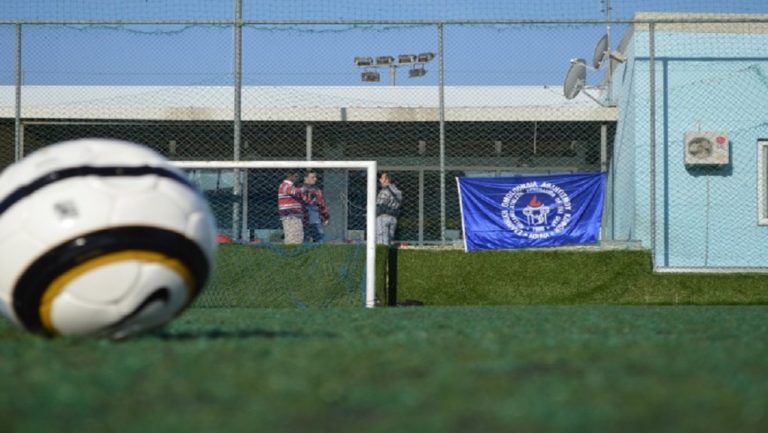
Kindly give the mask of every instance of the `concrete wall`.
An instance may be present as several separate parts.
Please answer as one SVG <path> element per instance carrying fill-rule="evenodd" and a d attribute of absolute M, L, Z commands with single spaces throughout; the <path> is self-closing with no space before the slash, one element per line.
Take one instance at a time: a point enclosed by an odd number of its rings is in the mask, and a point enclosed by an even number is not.
<path fill-rule="evenodd" d="M 655 48 L 656 202 L 655 259 L 657 267 L 667 268 L 768 267 L 768 227 L 758 225 L 757 194 L 757 140 L 768 136 L 768 35 L 761 32 L 720 33 L 672 30 L 655 33 Z M 640 239 L 645 247 L 651 247 L 650 201 L 651 169 L 650 149 L 651 131 L 649 49 L 649 32 L 635 30 L 625 48 L 629 61 L 619 67 L 614 75 L 619 109 L 619 124 L 615 141 L 615 158 L 613 165 L 617 195 L 627 194 L 635 199 L 621 198 L 626 208 L 617 203 L 616 238 Z M 731 164 L 720 168 L 691 168 L 684 165 L 684 132 L 697 131 L 723 131 L 729 134 Z M 627 181 L 634 176 L 633 186 Z"/>

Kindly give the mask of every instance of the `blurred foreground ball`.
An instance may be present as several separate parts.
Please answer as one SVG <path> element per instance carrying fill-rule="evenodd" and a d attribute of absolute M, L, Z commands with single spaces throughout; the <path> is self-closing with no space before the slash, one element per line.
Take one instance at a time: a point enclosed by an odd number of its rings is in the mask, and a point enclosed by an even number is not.
<path fill-rule="evenodd" d="M 159 154 L 143 146 L 127 142 L 103 139 L 82 139 L 47 146 L 5 169 L 0 177 L 0 313 L 29 331 L 49 335 L 93 335 L 119 339 L 161 327 L 183 311 L 198 295 L 207 279 L 217 244 L 214 219 L 206 200 L 182 172 Z"/>

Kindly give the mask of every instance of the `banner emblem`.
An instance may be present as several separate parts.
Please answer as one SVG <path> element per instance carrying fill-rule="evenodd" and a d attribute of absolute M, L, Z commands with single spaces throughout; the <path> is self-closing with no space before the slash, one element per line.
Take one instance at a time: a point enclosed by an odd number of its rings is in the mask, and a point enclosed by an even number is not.
<path fill-rule="evenodd" d="M 549 182 L 539 182 L 534 181 L 518 185 L 507 193 L 504 197 L 501 204 L 502 210 L 501 215 L 505 225 L 517 235 L 531 239 L 546 239 L 565 230 L 572 218 L 572 209 L 571 200 L 566 191 L 556 185 Z M 525 203 L 524 207 L 517 203 Z"/>

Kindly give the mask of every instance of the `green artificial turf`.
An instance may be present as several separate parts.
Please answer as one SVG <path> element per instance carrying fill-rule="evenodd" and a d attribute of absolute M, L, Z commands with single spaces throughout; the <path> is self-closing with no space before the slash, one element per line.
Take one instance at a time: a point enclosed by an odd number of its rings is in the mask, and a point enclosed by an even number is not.
<path fill-rule="evenodd" d="M 645 251 L 626 250 L 589 252 L 577 251 L 493 251 L 466 253 L 462 251 L 428 250 L 401 250 L 398 254 L 398 299 L 412 298 L 434 305 L 573 304 L 768 304 L 768 273 L 653 273 L 650 254 Z"/>
<path fill-rule="evenodd" d="M 14 328 L 6 321 L 0 322 L 0 432 L 214 432 L 538 432 L 765 432 L 768 428 L 768 306 L 634 306 L 580 305 L 560 306 L 430 307 L 366 309 L 352 308 L 260 309 L 193 308 L 161 332 L 116 343 L 102 340 L 44 339 Z"/>
<path fill-rule="evenodd" d="M 768 304 L 768 273 L 717 274 L 713 273 L 653 274 L 650 255 L 647 251 L 629 250 L 597 251 L 542 250 L 466 252 L 456 250 L 400 249 L 396 251 L 396 282 L 398 300 L 415 299 L 431 305 L 591 304 Z M 223 245 L 220 249 L 211 281 L 195 305 L 199 307 L 291 307 L 314 306 L 358 306 L 363 304 L 365 251 L 362 245 L 332 245 L 292 246 L 270 245 Z M 377 299 L 386 304 L 389 273 L 387 262 L 391 257 L 386 247 L 378 246 L 377 251 L 376 274 Z"/>

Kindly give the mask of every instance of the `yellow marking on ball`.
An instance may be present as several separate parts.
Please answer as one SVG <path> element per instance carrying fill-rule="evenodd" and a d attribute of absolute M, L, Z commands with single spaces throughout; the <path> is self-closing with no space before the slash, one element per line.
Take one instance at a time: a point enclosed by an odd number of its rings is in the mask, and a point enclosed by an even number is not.
<path fill-rule="evenodd" d="M 43 295 L 39 308 L 39 313 L 42 325 L 51 334 L 58 334 L 53 324 L 51 315 L 53 302 L 67 284 L 85 273 L 103 266 L 126 261 L 139 261 L 147 263 L 156 263 L 170 269 L 180 276 L 185 283 L 188 293 L 188 299 L 192 299 L 193 292 L 196 287 L 193 275 L 184 264 L 178 260 L 157 252 L 138 250 L 126 250 L 100 256 L 82 263 L 59 276 L 48 286 Z"/>

